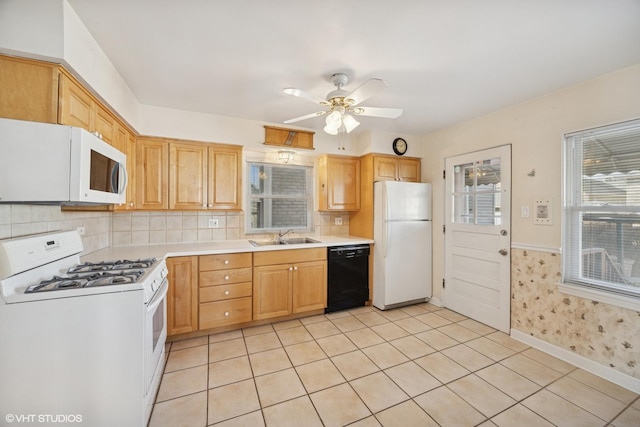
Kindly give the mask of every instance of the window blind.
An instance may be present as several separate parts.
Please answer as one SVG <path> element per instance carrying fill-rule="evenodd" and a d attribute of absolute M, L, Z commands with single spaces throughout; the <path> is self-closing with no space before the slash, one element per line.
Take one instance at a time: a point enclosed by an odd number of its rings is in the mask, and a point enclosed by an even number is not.
<path fill-rule="evenodd" d="M 640 298 L 640 119 L 618 124 L 567 134 L 564 143 L 564 179 L 565 189 L 563 247 L 563 280 L 567 282 L 606 291 Z"/>

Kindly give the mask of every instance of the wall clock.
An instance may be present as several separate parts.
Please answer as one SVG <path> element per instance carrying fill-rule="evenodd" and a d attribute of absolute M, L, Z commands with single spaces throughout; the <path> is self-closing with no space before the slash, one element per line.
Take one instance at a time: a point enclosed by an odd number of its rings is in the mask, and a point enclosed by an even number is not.
<path fill-rule="evenodd" d="M 406 141 L 402 138 L 397 138 L 393 140 L 392 148 L 396 155 L 403 155 L 406 153 L 408 146 Z"/>

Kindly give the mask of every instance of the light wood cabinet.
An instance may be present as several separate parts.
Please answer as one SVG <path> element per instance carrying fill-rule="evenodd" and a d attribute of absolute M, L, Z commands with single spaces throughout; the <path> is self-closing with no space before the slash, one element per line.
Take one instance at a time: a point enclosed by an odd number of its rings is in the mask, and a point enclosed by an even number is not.
<path fill-rule="evenodd" d="M 119 211 L 132 210 L 136 209 L 135 191 L 136 145 L 134 136 L 130 134 L 126 128 L 119 126 L 117 129 L 114 144 L 115 147 L 126 155 L 126 168 L 128 175 L 128 181 L 126 193 L 125 203 L 114 206 L 114 210 Z"/>
<path fill-rule="evenodd" d="M 62 71 L 60 74 L 60 95 L 59 100 L 58 119 L 59 123 L 83 128 L 88 131 L 93 133 L 97 133 L 103 140 L 112 145 L 116 145 L 116 137 L 119 124 L 115 116 L 98 102 L 89 92 L 73 79 Z"/>
<path fill-rule="evenodd" d="M 182 210 L 191 209 L 206 209 L 207 203 L 207 147 L 203 144 L 194 144 L 171 142 L 169 145 L 169 175 L 170 179 L 169 190 L 170 199 L 169 208 Z"/>
<path fill-rule="evenodd" d="M 265 126 L 265 145 L 278 146 L 284 148 L 307 149 L 313 150 L 314 148 L 313 138 L 314 132 L 304 131 L 295 129 L 291 129 L 269 126 Z"/>
<path fill-rule="evenodd" d="M 200 330 L 249 322 L 252 320 L 252 253 L 238 253 L 234 254 L 208 255 L 199 257 L 199 326 Z"/>
<path fill-rule="evenodd" d="M 58 117 L 58 65 L 50 63 L 0 55 L 0 117 L 23 120 L 51 123 L 57 123 Z"/>
<path fill-rule="evenodd" d="M 167 259 L 169 287 L 167 298 L 167 335 L 173 335 L 191 332 L 198 330 L 198 256 L 187 256 L 185 257 L 172 257 Z"/>
<path fill-rule="evenodd" d="M 136 157 L 135 180 L 136 188 L 135 192 L 136 206 L 139 209 L 168 209 L 168 174 L 169 170 L 168 163 L 169 154 L 168 147 L 168 143 L 160 139 L 141 137 L 136 140 Z"/>
<path fill-rule="evenodd" d="M 216 144 L 209 146 L 208 196 L 209 208 L 214 209 L 241 210 L 242 166 L 242 147 L 230 145 Z"/>
<path fill-rule="evenodd" d="M 254 268 L 253 319 L 257 320 L 273 318 L 325 308 L 327 295 L 327 271 L 326 248 L 315 248 L 311 249 L 300 249 L 259 252 L 254 253 Z"/>
<path fill-rule="evenodd" d="M 240 209 L 241 165 L 241 147 L 218 144 L 175 142 L 171 142 L 169 155 L 170 163 L 170 185 L 169 189 L 170 199 L 169 208 L 185 210 L 192 209 Z"/>
<path fill-rule="evenodd" d="M 372 155 L 373 173 L 373 182 L 389 180 L 411 182 L 420 182 L 421 169 L 420 171 L 421 162 L 420 159 L 412 158 L 405 158 L 387 157 L 383 155 Z"/>
<path fill-rule="evenodd" d="M 383 181 L 388 180 L 412 182 L 420 182 L 421 178 L 421 159 L 413 157 L 401 157 L 389 155 L 372 153 L 364 156 L 360 157 L 361 165 L 361 192 L 360 194 L 361 206 L 360 210 L 350 214 L 349 225 L 349 234 L 355 236 L 363 237 L 373 239 L 373 183 L 376 181 Z"/>
<path fill-rule="evenodd" d="M 318 184 L 318 205 L 320 211 L 356 211 L 360 209 L 361 174 L 360 167 L 360 159 L 356 157 L 328 155 L 319 156 L 317 168 Z"/>

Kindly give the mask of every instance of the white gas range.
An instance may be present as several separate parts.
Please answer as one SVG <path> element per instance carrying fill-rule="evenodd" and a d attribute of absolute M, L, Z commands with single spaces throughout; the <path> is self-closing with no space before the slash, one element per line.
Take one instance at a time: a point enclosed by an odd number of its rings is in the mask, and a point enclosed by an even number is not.
<path fill-rule="evenodd" d="M 79 263 L 82 244 L 79 234 L 74 231 L 52 233 L 0 241 L 0 392 L 0 424 L 12 420 L 40 425 L 50 422 L 97 426 L 146 426 L 165 364 L 167 269 L 164 260 L 153 259 L 112 261 L 100 263 Z"/>

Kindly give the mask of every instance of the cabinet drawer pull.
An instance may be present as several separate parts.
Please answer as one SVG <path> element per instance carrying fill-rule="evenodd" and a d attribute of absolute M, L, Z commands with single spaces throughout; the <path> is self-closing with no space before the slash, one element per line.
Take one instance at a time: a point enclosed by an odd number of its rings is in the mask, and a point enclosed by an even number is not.
<path fill-rule="evenodd" d="M 225 275 L 224 278 L 224 280 L 229 280 L 230 278 L 230 276 L 229 275 Z"/>
<path fill-rule="evenodd" d="M 225 265 L 228 265 L 229 264 L 229 260 L 227 259 L 225 259 L 224 262 Z"/>
<path fill-rule="evenodd" d="M 231 293 L 230 292 L 229 290 L 225 290 L 224 293 L 225 296 L 227 296 Z"/>
<path fill-rule="evenodd" d="M 224 314 L 225 317 L 229 317 L 230 316 L 230 312 L 226 311 Z"/>

